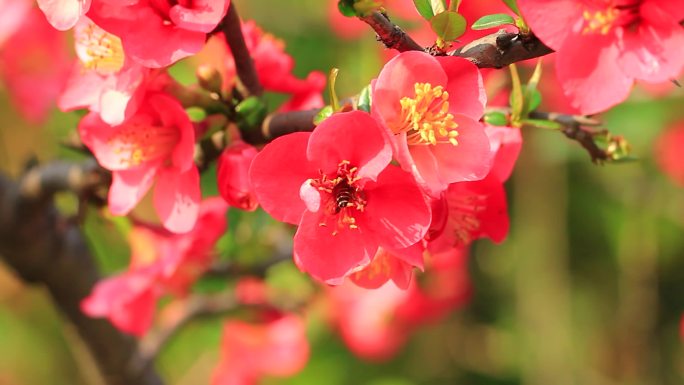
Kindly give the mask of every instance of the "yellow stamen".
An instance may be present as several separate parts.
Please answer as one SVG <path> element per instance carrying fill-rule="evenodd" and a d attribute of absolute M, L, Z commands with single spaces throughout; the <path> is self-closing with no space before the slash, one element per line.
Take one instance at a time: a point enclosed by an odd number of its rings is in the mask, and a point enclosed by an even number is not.
<path fill-rule="evenodd" d="M 86 69 L 93 70 L 102 75 L 108 75 L 120 71 L 124 64 L 125 56 L 121 41 L 117 36 L 108 33 L 91 22 L 84 27 L 78 30 L 76 34 L 76 48 L 77 54 Z"/>
<path fill-rule="evenodd" d="M 585 26 L 582 32 L 584 34 L 599 34 L 606 35 L 612 28 L 618 18 L 620 11 L 615 8 L 609 8 L 609 9 L 602 11 L 591 12 L 586 9 L 583 13 L 583 17 L 586 21 Z"/>
<path fill-rule="evenodd" d="M 415 98 L 404 97 L 400 100 L 401 108 L 401 114 L 396 124 L 391 127 L 395 135 L 406 131 L 408 143 L 412 145 L 435 145 L 439 143 L 450 143 L 454 146 L 458 144 L 457 138 L 458 134 L 457 128 L 458 124 L 453 121 L 454 117 L 449 111 L 449 95 L 442 86 L 433 87 L 430 83 L 415 83 Z"/>

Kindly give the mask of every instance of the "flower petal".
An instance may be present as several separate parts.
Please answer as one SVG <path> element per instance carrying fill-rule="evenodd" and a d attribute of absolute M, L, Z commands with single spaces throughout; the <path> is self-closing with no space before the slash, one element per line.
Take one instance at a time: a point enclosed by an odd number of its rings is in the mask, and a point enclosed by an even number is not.
<path fill-rule="evenodd" d="M 625 100 L 628 96 L 632 87 L 633 79 L 624 74 L 616 65 L 619 59 L 619 49 L 613 35 L 589 35 L 577 34 L 567 39 L 563 47 L 559 50 L 557 62 L 557 74 L 565 92 L 575 107 L 585 114 L 594 114 L 605 110 Z"/>
<path fill-rule="evenodd" d="M 441 56 L 436 58 L 444 70 L 448 79 L 446 89 L 449 94 L 449 111 L 453 114 L 462 114 L 478 120 L 482 117 L 487 100 L 482 77 L 478 69 L 474 64 L 467 60 L 462 58 L 450 56 Z"/>
<path fill-rule="evenodd" d="M 182 172 L 177 169 L 171 168 L 165 168 L 160 170 L 156 186 L 154 192 L 154 207 L 165 228 L 174 233 L 184 233 L 192 230 L 196 222 L 199 212 L 199 208 L 201 197 L 199 181 L 199 173 L 196 166 L 187 171 Z"/>
<path fill-rule="evenodd" d="M 413 179 L 411 175 L 394 166 L 390 166 L 379 175 L 377 184 L 367 186 L 366 190 L 368 203 L 365 209 L 365 214 L 369 229 L 378 240 L 381 246 L 391 249 L 406 248 L 420 241 L 425 235 L 430 224 L 431 218 L 430 208 L 426 202 L 422 192 Z"/>
<path fill-rule="evenodd" d="M 377 176 L 391 161 L 392 153 L 390 146 L 376 121 L 367 113 L 360 111 L 334 114 L 318 126 L 311 135 L 307 150 L 307 156 L 310 161 L 316 164 L 325 175 L 336 172 L 341 161 L 349 161 L 352 167 L 358 167 L 358 177 L 375 180 Z"/>
<path fill-rule="evenodd" d="M 112 183 L 109 190 L 108 197 L 108 206 L 111 213 L 115 215 L 126 215 L 134 208 L 147 192 L 153 184 L 155 175 L 157 174 L 158 165 L 114 171 L 112 174 Z"/>
<path fill-rule="evenodd" d="M 518 5 L 525 20 L 534 32 L 546 45 L 555 50 L 559 50 L 567 39 L 571 39 L 570 34 L 574 27 L 583 20 L 582 14 L 585 1 L 571 0 L 518 0 Z"/>
<path fill-rule="evenodd" d="M 311 134 L 302 132 L 290 134 L 276 139 L 264 147 L 260 153 L 255 156 L 249 171 L 250 182 L 254 193 L 263 209 L 277 220 L 295 224 L 300 222 L 306 207 L 300 196 L 300 189 L 303 183 L 310 178 L 319 176 L 318 171 L 306 158 L 306 150 L 309 138 Z"/>
<path fill-rule="evenodd" d="M 345 277 L 369 263 L 377 251 L 378 245 L 372 240 L 372 236 L 362 227 L 356 229 L 340 228 L 335 232 L 336 216 L 328 218 L 328 222 L 321 212 L 316 213 L 305 211 L 294 239 L 294 258 L 298 267 L 320 281 L 335 285 L 342 283 Z M 326 222 L 326 227 L 320 224 Z"/>

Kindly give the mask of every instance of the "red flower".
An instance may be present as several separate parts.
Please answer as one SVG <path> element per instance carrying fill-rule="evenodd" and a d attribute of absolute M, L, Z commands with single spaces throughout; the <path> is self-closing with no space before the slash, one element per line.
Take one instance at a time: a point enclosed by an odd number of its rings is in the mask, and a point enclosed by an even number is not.
<path fill-rule="evenodd" d="M 464 59 L 452 57 L 434 57 L 421 52 L 404 52 L 387 63 L 374 83 L 372 111 L 385 128 L 392 140 L 395 156 L 404 170 L 412 172 L 417 181 L 429 192 L 435 196 L 446 189 L 450 183 L 483 179 L 489 171 L 491 161 L 489 141 L 483 127 L 478 121 L 483 113 L 486 99 L 481 77 L 475 65 Z"/>
<path fill-rule="evenodd" d="M 278 220 L 299 225 L 294 241 L 294 258 L 300 269 L 327 283 L 340 284 L 343 278 L 369 263 L 380 246 L 390 249 L 406 248 L 420 241 L 424 236 L 430 221 L 430 211 L 418 187 L 408 174 L 389 164 L 392 155 L 389 146 L 376 122 L 366 113 L 355 111 L 333 115 L 318 126 L 313 133 L 295 133 L 277 139 L 269 144 L 255 157 L 250 170 L 250 179 L 255 193 L 262 207 Z"/>
<path fill-rule="evenodd" d="M 126 53 L 144 66 L 153 68 L 164 67 L 200 51 L 204 46 L 208 33 L 215 29 L 224 16 L 230 4 L 230 0 L 197 0 L 190 2 L 181 2 L 166 0 L 140 0 L 136 1 L 108 0 L 94 3 L 88 15 L 97 25 L 121 38 Z"/>
<path fill-rule="evenodd" d="M 684 66 L 684 52 L 680 49 L 684 44 L 684 31 L 680 24 L 684 16 L 684 1 L 646 0 L 519 0 L 519 6 L 532 30 L 546 44 L 558 52 L 557 75 L 573 105 L 588 114 L 600 112 L 621 102 L 628 96 L 635 79 L 651 82 L 661 82 L 678 76 Z"/>
<path fill-rule="evenodd" d="M 329 307 L 331 321 L 337 326 L 346 345 L 360 357 L 372 360 L 385 360 L 391 358 L 403 345 L 412 331 L 426 323 L 438 321 L 466 302 L 470 295 L 470 284 L 467 273 L 467 261 L 465 249 L 458 248 L 437 254 L 427 260 L 429 265 L 425 274 L 417 280 L 413 280 L 407 290 L 401 290 L 389 282 L 374 290 L 367 290 L 348 284 L 331 288 L 327 291 L 331 303 Z"/>
<path fill-rule="evenodd" d="M 53 106 L 66 81 L 71 63 L 68 53 L 66 36 L 53 28 L 45 21 L 45 16 L 38 10 L 34 8 L 27 11 L 19 9 L 14 9 L 15 14 L 9 14 L 17 18 L 6 26 L 0 27 L 0 29 L 9 28 L 14 32 L 8 36 L 0 36 L 0 40 L 7 37 L 0 51 L 0 73 L 12 100 L 18 109 L 28 120 L 38 123 L 45 119 L 49 111 Z M 16 22 L 21 24 L 12 26 Z"/>
<path fill-rule="evenodd" d="M 448 250 L 454 247 L 466 246 L 473 241 L 482 237 L 487 237 L 497 243 L 502 242 L 508 234 L 509 226 L 506 197 L 503 182 L 508 179 L 512 171 L 522 146 L 522 139 L 519 129 L 504 127 L 497 127 L 487 126 L 486 130 L 490 139 L 494 161 L 491 171 L 485 179 L 472 182 L 462 182 L 451 184 L 440 199 L 433 201 L 433 219 L 429 235 L 429 250 L 434 253 Z"/>
<path fill-rule="evenodd" d="M 684 187 L 684 152 L 681 150 L 684 146 L 684 123 L 680 123 L 661 134 L 656 143 L 655 150 L 655 157 L 660 168 L 675 184 Z"/>
<path fill-rule="evenodd" d="M 359 271 L 350 276 L 350 280 L 359 286 L 368 289 L 376 289 L 384 285 L 387 281 L 392 280 L 397 287 L 404 290 L 408 288 L 412 278 L 414 266 L 423 269 L 423 255 L 424 247 L 420 242 L 407 248 L 396 251 L 387 250 L 383 248 L 379 248 L 371 263 Z"/>
<path fill-rule="evenodd" d="M 236 141 L 227 147 L 219 158 L 217 172 L 218 188 L 221 195 L 230 205 L 248 211 L 254 211 L 258 207 L 258 203 L 249 183 L 248 171 L 252 161 L 258 152 L 255 147 L 240 141 Z"/>
<path fill-rule="evenodd" d="M 83 17 L 74 30 L 76 49 L 79 60 L 73 70 L 67 86 L 60 96 L 59 107 L 64 111 L 86 107 L 91 111 L 99 113 L 102 120 L 111 125 L 121 124 L 124 120 L 134 114 L 142 100 L 145 90 L 145 81 L 151 71 L 126 57 L 119 38 L 104 31 L 87 18 Z"/>
<path fill-rule="evenodd" d="M 241 321 L 229 321 L 224 324 L 223 336 L 221 344 L 221 359 L 212 376 L 211 385 L 256 385 L 263 376 L 272 376 L 285 377 L 294 375 L 306 365 L 309 355 L 309 349 L 304 322 L 295 315 L 286 314 L 259 324 L 253 324 Z"/>
<path fill-rule="evenodd" d="M 114 215 L 126 215 L 133 209 L 156 181 L 154 196 L 154 206 L 165 228 L 173 232 L 182 233 L 192 229 L 197 218 L 200 198 L 199 173 L 193 161 L 194 143 L 194 129 L 185 111 L 177 101 L 161 93 L 154 93 L 148 95 L 135 115 L 121 125 L 110 126 L 102 121 L 98 114 L 92 112 L 83 118 L 78 127 L 83 142 L 93 153 L 102 167 L 112 171 L 113 180 L 109 192 L 109 208 Z"/>
<path fill-rule="evenodd" d="M 208 267 L 212 260 L 211 251 L 219 238 L 225 231 L 227 225 L 225 214 L 227 206 L 220 198 L 212 198 L 202 202 L 200 215 L 196 226 L 191 232 L 184 234 L 172 234 L 162 229 L 145 226 L 135 226 L 128 235 L 132 251 L 129 271 L 103 280 L 96 284 L 90 295 L 82 301 L 81 306 L 84 313 L 92 317 L 107 317 L 120 330 L 138 336 L 144 335 L 152 325 L 157 300 L 166 293 L 178 296 L 186 295 L 191 286 Z"/>

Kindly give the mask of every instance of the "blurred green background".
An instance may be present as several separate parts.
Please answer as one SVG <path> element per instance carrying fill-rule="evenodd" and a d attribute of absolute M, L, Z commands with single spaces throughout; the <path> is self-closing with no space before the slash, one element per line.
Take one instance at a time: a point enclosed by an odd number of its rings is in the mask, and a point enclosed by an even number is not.
<path fill-rule="evenodd" d="M 684 380 L 684 358 L 678 324 L 684 307 L 684 193 L 657 170 L 653 157 L 653 143 L 658 134 L 669 125 L 684 118 L 684 95 L 679 89 L 656 101 L 638 87 L 630 100 L 600 117 L 613 133 L 626 136 L 640 161 L 628 164 L 595 166 L 581 147 L 555 132 L 530 129 L 524 132 L 525 145 L 513 178 L 507 183 L 511 218 L 511 234 L 501 246 L 482 240 L 472 247 L 469 269 L 475 287 L 472 302 L 440 324 L 427 327 L 416 333 L 396 359 L 386 363 L 368 363 L 355 358 L 317 315 L 308 322 L 313 354 L 305 371 L 290 379 L 267 379 L 264 384 L 319 385 L 366 384 L 370 385 L 453 384 L 484 385 L 540 385 L 681 384 Z M 94 384 L 93 367 L 71 328 L 60 320 L 43 289 L 22 284 L 10 271 L 0 264 L 0 385 L 47 384 Z M 355 94 L 377 74 L 382 65 L 379 45 L 369 31 L 362 40 L 340 41 L 328 28 L 326 0 L 261 1 L 235 0 L 244 19 L 255 19 L 265 30 L 286 41 L 288 52 L 297 60 L 296 74 L 304 76 L 311 70 L 329 71 L 333 67 L 339 67 L 338 94 Z M 57 146 L 57 141 L 75 128 L 79 114 L 54 112 L 44 127 L 25 124 L 10 105 L 5 91 L 0 94 L 1 167 L 14 176 L 31 155 L 45 162 L 56 157 L 75 156 Z M 200 320 L 182 330 L 163 353 L 157 366 L 170 385 L 208 384 L 210 374 L 218 359 L 221 318 Z M 258 257 L 266 246 L 249 242 L 257 237 L 252 227 L 283 232 L 260 212 L 256 214 L 231 213 L 231 231 L 222 245 L 233 255 L 239 251 L 241 258 Z M 112 224 L 93 214 L 86 220 L 86 233 L 106 272 L 124 268 L 129 253 L 120 236 L 110 236 Z M 302 280 L 290 263 L 280 269 Z M 215 191 L 210 177 L 205 177 L 205 192 Z"/>

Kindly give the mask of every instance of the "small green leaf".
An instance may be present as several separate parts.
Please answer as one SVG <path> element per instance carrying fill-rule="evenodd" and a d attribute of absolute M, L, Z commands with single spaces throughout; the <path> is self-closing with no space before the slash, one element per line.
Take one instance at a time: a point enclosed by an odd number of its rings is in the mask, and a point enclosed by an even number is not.
<path fill-rule="evenodd" d="M 425 19 L 428 20 L 434 16 L 434 15 L 430 0 L 413 0 L 415 6 L 420 15 Z"/>
<path fill-rule="evenodd" d="M 329 95 L 331 102 L 332 107 L 335 112 L 340 108 L 339 104 L 339 100 L 337 96 L 335 88 L 336 84 L 336 79 L 339 72 L 339 68 L 332 68 L 329 74 L 328 80 L 329 88 Z"/>
<path fill-rule="evenodd" d="M 541 102 L 541 95 L 537 89 L 539 83 L 541 78 L 542 72 L 542 61 L 538 60 L 537 64 L 533 73 L 524 89 L 524 105 L 523 112 L 526 116 L 537 108 Z"/>
<path fill-rule="evenodd" d="M 563 125 L 557 122 L 547 120 L 537 119 L 525 119 L 520 122 L 525 126 L 526 126 L 544 129 L 553 130 L 559 130 L 563 128 Z"/>
<path fill-rule="evenodd" d="M 370 113 L 371 109 L 371 93 L 370 86 L 371 85 L 367 86 L 361 91 L 357 105 L 357 109 Z"/>
<path fill-rule="evenodd" d="M 523 113 L 524 103 L 524 96 L 521 82 L 520 77 L 515 64 L 511 64 L 510 67 L 512 86 L 510 97 L 511 115 L 511 119 L 513 123 L 519 122 L 522 117 Z"/>
<path fill-rule="evenodd" d="M 502 25 L 515 25 L 515 19 L 509 15 L 505 14 L 493 14 L 484 16 L 477 20 L 471 27 L 474 30 L 483 30 L 498 27 Z"/>
<path fill-rule="evenodd" d="M 446 42 L 454 41 L 465 33 L 467 23 L 463 16 L 455 12 L 446 11 L 435 15 L 431 20 L 430 18 L 430 24 L 433 31 L 437 34 L 438 38 Z"/>
<path fill-rule="evenodd" d="M 490 125 L 495 126 L 504 126 L 508 125 L 508 119 L 506 114 L 502 112 L 498 111 L 492 111 L 484 114 L 484 122 Z"/>
<path fill-rule="evenodd" d="M 340 0 L 338 3 L 338 9 L 342 15 L 346 16 L 347 17 L 356 17 L 356 11 L 354 8 L 354 1 L 352 0 Z"/>
<path fill-rule="evenodd" d="M 252 96 L 239 103 L 235 108 L 235 110 L 238 116 L 238 125 L 242 128 L 250 129 L 256 127 L 260 127 L 267 114 L 267 108 L 263 101 L 260 98 Z"/>
<path fill-rule="evenodd" d="M 432 11 L 433 11 L 433 15 L 436 15 L 445 11 L 446 11 L 446 5 L 445 0 L 430 0 Z"/>
<path fill-rule="evenodd" d="M 503 0 L 503 1 L 506 5 L 510 9 L 516 14 L 519 16 L 521 16 L 519 9 L 517 5 L 517 1 L 515 0 Z"/>
<path fill-rule="evenodd" d="M 206 117 L 207 115 L 204 109 L 199 107 L 190 107 L 185 110 L 188 116 L 192 122 L 199 122 L 203 121 Z"/>
<path fill-rule="evenodd" d="M 314 118 L 314 123 L 316 126 L 323 122 L 326 119 L 332 115 L 334 111 L 332 106 L 328 105 L 324 107 L 318 112 Z"/>

